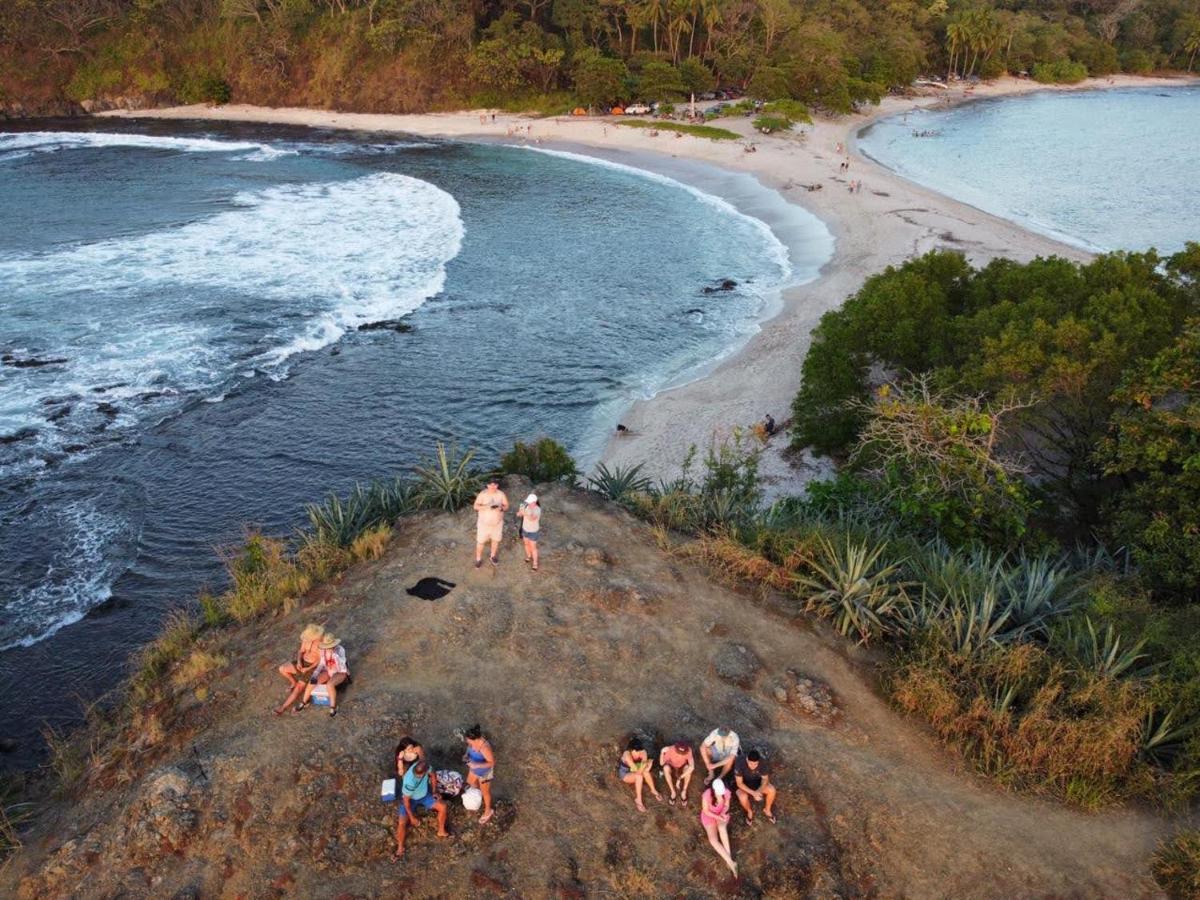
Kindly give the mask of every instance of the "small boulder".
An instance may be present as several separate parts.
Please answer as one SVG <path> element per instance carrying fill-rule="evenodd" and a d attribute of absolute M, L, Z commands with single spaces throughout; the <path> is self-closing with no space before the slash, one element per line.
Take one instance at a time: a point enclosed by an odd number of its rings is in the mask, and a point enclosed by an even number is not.
<path fill-rule="evenodd" d="M 752 687 L 762 666 L 754 652 L 743 645 L 725 642 L 713 657 L 714 670 L 719 678 L 743 688 Z"/>
<path fill-rule="evenodd" d="M 182 767 L 168 767 L 149 777 L 130 808 L 127 844 L 132 857 L 148 860 L 159 858 L 163 852 L 172 853 L 179 852 L 185 847 L 200 821 L 198 807 L 203 794 L 207 793 L 207 782 L 199 771 L 192 772 Z"/>

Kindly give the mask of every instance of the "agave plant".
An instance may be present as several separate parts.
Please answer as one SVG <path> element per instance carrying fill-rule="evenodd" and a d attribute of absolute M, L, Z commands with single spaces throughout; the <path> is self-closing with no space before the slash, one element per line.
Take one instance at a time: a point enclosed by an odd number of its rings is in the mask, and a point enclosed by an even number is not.
<path fill-rule="evenodd" d="M 1200 720 L 1191 720 L 1178 725 L 1175 720 L 1177 709 L 1163 711 L 1154 708 L 1147 716 L 1143 724 L 1140 752 L 1143 756 L 1162 766 L 1169 766 L 1173 759 L 1183 748 L 1188 739 L 1200 726 Z"/>
<path fill-rule="evenodd" d="M 991 646 L 1000 644 L 1013 635 L 1009 623 L 1012 609 L 1002 603 L 994 584 L 990 584 L 980 591 L 964 591 L 958 588 L 947 597 L 948 611 L 944 620 L 946 634 L 952 649 L 961 654 L 976 654 Z"/>
<path fill-rule="evenodd" d="M 1089 616 L 1085 616 L 1080 624 L 1068 621 L 1064 641 L 1067 651 L 1081 668 L 1102 678 L 1118 678 L 1123 676 L 1144 674 L 1149 670 L 1145 667 L 1138 669 L 1133 668 L 1147 656 L 1141 652 L 1146 642 L 1144 638 L 1130 647 L 1122 648 L 1122 639 L 1110 622 L 1103 632 L 1099 632 Z"/>
<path fill-rule="evenodd" d="M 481 477 L 470 465 L 476 452 L 473 448 L 460 454 L 456 448 L 447 449 L 440 441 L 436 446 L 435 457 L 423 465 L 415 467 L 418 482 L 416 493 L 423 505 L 447 511 L 454 511 L 468 504 L 481 487 Z"/>
<path fill-rule="evenodd" d="M 374 481 L 370 487 L 372 512 L 377 524 L 383 522 L 391 522 L 416 510 L 420 504 L 417 487 L 413 482 L 397 476 L 391 481 Z"/>
<path fill-rule="evenodd" d="M 642 464 L 629 467 L 616 466 L 610 470 L 605 464 L 599 464 L 594 475 L 587 478 L 590 489 L 615 502 L 620 502 L 633 494 L 650 491 L 652 485 L 650 479 L 641 475 Z"/>
<path fill-rule="evenodd" d="M 344 501 L 336 495 L 330 495 L 322 504 L 312 504 L 307 507 L 309 521 L 318 540 L 340 547 L 347 547 L 366 528 L 371 526 L 371 501 L 369 491 L 358 484 Z"/>
<path fill-rule="evenodd" d="M 1082 593 L 1081 584 L 1064 559 L 1053 563 L 1047 555 L 1031 559 L 1021 554 L 1013 565 L 999 571 L 1003 599 L 1010 612 L 1010 627 L 1021 636 L 1047 637 L 1052 620 L 1071 612 L 1077 605 Z"/>
<path fill-rule="evenodd" d="M 889 546 L 885 541 L 872 546 L 847 536 L 836 544 L 823 536 L 818 539 L 817 558 L 811 565 L 814 576 L 797 576 L 795 582 L 802 595 L 806 594 L 806 608 L 832 620 L 836 629 L 843 635 L 856 634 L 862 643 L 887 633 L 895 626 L 890 620 L 909 601 L 904 586 L 896 577 L 904 561 L 886 562 L 883 558 Z"/>

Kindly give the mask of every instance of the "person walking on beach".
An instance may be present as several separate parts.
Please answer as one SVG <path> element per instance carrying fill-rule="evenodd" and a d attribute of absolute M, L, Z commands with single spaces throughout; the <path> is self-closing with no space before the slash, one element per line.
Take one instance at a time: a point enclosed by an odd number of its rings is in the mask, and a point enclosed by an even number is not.
<path fill-rule="evenodd" d="M 538 543 L 540 527 L 541 508 L 536 494 L 530 493 L 519 507 L 517 515 L 520 521 L 520 535 L 523 541 L 525 553 L 525 561 L 532 564 L 532 571 L 539 571 Z"/>
<path fill-rule="evenodd" d="M 494 777 L 495 759 L 494 752 L 489 742 L 483 737 L 480 725 L 476 724 L 465 732 L 464 737 L 467 747 L 465 758 L 468 767 L 467 784 L 480 790 L 483 802 L 483 813 L 479 820 L 480 825 L 486 824 L 493 816 L 491 792 L 491 783 Z"/>
<path fill-rule="evenodd" d="M 499 488 L 498 481 L 493 479 L 488 482 L 485 490 L 479 493 L 474 502 L 474 508 L 477 512 L 477 536 L 474 566 L 478 569 L 482 564 L 482 555 L 485 544 L 490 543 L 490 560 L 493 566 L 498 565 L 498 549 L 502 538 L 504 513 L 509 509 L 509 500 Z"/>
<path fill-rule="evenodd" d="M 711 845 L 736 878 L 738 874 L 738 868 L 732 857 L 728 832 L 728 826 L 730 819 L 730 794 L 722 779 L 718 778 L 702 793 L 702 805 L 700 820 Z"/>

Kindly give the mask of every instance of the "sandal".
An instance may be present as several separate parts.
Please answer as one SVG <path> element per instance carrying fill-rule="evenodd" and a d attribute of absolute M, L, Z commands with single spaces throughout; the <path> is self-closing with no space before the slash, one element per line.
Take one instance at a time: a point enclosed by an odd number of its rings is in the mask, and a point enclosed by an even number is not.
<path fill-rule="evenodd" d="M 766 819 L 773 824 L 777 824 L 777 819 L 773 814 L 764 812 L 763 814 Z"/>
<path fill-rule="evenodd" d="M 293 713 L 295 714 L 299 713 L 306 708 L 309 704 L 306 702 L 299 702 L 293 709 Z"/>
<path fill-rule="evenodd" d="M 538 571 L 539 567 L 537 565 L 533 565 L 532 567 L 532 571 Z"/>
<path fill-rule="evenodd" d="M 676 798 L 675 796 L 671 796 L 668 801 L 669 803 L 672 807 L 676 805 Z"/>
<path fill-rule="evenodd" d="M 479 818 L 479 824 L 483 825 L 490 821 L 494 813 L 494 809 L 492 809 Z"/>
<path fill-rule="evenodd" d="M 335 707 L 331 707 L 329 713 L 330 718 L 337 716 L 337 708 Z"/>

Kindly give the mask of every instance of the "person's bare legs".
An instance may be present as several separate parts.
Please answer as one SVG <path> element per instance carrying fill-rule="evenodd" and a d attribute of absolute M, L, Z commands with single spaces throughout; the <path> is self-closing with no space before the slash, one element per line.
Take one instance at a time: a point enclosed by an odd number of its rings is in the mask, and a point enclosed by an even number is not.
<path fill-rule="evenodd" d="M 642 812 L 646 811 L 645 807 L 642 800 L 642 787 L 644 782 L 641 773 L 630 773 L 621 778 L 625 783 L 633 785 L 635 794 L 635 804 L 638 810 Z"/>
<path fill-rule="evenodd" d="M 539 560 L 538 541 L 530 541 L 532 560 L 532 568 L 536 571 L 539 567 Z"/>
<path fill-rule="evenodd" d="M 678 786 L 679 792 L 683 805 L 687 805 L 689 785 L 695 768 L 689 768 L 684 770 L 683 775 L 679 777 Z"/>
<path fill-rule="evenodd" d="M 486 824 L 493 815 L 490 783 L 490 779 L 486 781 L 481 781 L 479 786 L 483 799 L 483 813 L 479 819 L 480 824 Z"/>
<path fill-rule="evenodd" d="M 450 837 L 445 827 L 447 819 L 448 811 L 446 803 L 442 800 L 438 799 L 435 804 L 434 808 L 436 812 L 437 829 L 436 836 L 440 838 Z"/>
<path fill-rule="evenodd" d="M 675 784 L 672 776 L 673 770 L 671 766 L 663 765 L 661 768 L 665 785 L 668 790 L 672 804 L 677 800 L 677 793 Z"/>
<path fill-rule="evenodd" d="M 651 769 L 648 767 L 640 773 L 643 777 L 644 782 L 648 787 L 653 796 L 661 802 L 663 802 L 663 799 L 661 795 L 657 790 L 654 784 Z"/>
<path fill-rule="evenodd" d="M 396 838 L 396 849 L 393 856 L 397 861 L 404 853 L 408 822 L 407 816 L 402 809 L 397 824 L 395 836 Z"/>
<path fill-rule="evenodd" d="M 716 826 L 719 836 L 720 842 L 725 852 L 724 855 L 735 877 L 737 876 L 737 866 L 733 859 L 729 839 L 727 825 L 723 823 Z"/>
<path fill-rule="evenodd" d="M 475 562 L 477 566 L 481 564 L 484 547 L 486 542 L 476 542 L 475 558 Z"/>
<path fill-rule="evenodd" d="M 722 860 L 736 877 L 737 872 L 737 868 L 725 846 L 721 842 L 718 831 L 718 825 L 714 824 L 704 823 L 703 826 L 707 835 L 710 844 Z"/>
<path fill-rule="evenodd" d="M 737 799 L 745 814 L 747 824 L 751 824 L 754 816 L 749 793 L 740 789 L 736 791 Z"/>
<path fill-rule="evenodd" d="M 490 559 L 493 564 L 496 564 L 498 557 L 499 541 L 493 537 L 490 542 L 491 548 Z"/>
<path fill-rule="evenodd" d="M 280 715 L 295 703 L 299 699 L 305 688 L 305 682 L 293 681 L 292 689 L 282 705 L 274 709 L 275 715 Z"/>
<path fill-rule="evenodd" d="M 773 785 L 768 784 L 764 787 L 762 792 L 765 800 L 764 811 L 764 815 L 774 823 L 775 817 L 773 813 L 773 805 L 775 801 L 777 793 Z"/>

